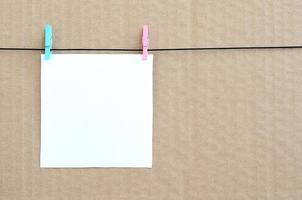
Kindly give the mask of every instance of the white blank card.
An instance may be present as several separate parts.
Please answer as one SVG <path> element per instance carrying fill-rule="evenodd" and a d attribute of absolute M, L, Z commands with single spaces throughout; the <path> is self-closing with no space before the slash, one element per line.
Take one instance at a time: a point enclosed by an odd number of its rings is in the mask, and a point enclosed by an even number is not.
<path fill-rule="evenodd" d="M 148 168 L 152 167 L 152 132 L 153 110 L 153 80 L 152 76 L 153 70 L 153 56 L 149 55 L 147 60 L 143 60 L 141 55 L 117 54 L 53 54 L 50 60 L 44 60 L 44 55 L 41 55 L 41 153 L 40 166 L 48 168 L 64 168 L 69 167 L 73 168 L 86 167 L 141 167 Z"/>

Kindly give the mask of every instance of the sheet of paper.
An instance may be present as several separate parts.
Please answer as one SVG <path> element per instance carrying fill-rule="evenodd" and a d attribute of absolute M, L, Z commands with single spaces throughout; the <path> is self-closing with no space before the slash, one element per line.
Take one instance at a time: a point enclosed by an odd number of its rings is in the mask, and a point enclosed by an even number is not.
<path fill-rule="evenodd" d="M 40 166 L 48 168 L 61 168 L 70 167 L 74 168 L 85 167 L 141 167 L 148 168 L 152 167 L 152 132 L 153 110 L 153 56 L 149 55 L 148 60 L 142 60 L 142 56 L 138 54 L 114 54 L 53 54 L 50 60 L 44 60 L 44 55 L 41 55 L 41 153 Z"/>

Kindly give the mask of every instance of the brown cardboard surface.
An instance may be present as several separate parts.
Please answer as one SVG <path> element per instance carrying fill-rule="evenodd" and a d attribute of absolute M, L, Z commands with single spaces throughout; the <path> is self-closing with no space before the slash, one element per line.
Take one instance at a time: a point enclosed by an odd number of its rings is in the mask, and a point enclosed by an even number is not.
<path fill-rule="evenodd" d="M 154 98 L 153 169 L 39 169 L 40 132 L 40 61 L 39 52 L 0 52 L 0 200 L 19 199 L 113 199 L 117 200 L 154 199 L 188 200 L 201 199 L 262 199 L 273 200 L 290 199 L 297 200 L 302 199 L 302 81 L 302 50 L 261 50 L 189 52 L 163 52 L 155 53 L 154 70 Z M 302 2 L 298 0 L 232 0 L 228 1 L 218 0 L 184 0 L 168 1 L 152 0 L 148 1 L 130 0 L 101 1 L 97 0 L 79 1 L 72 0 L 48 1 L 0 0 L 0 47 L 43 47 L 43 28 L 45 23 L 52 23 L 54 30 L 54 48 L 140 48 L 141 26 L 146 23 L 150 25 L 150 48 L 199 47 L 265 45 L 298 45 L 302 43 Z"/>

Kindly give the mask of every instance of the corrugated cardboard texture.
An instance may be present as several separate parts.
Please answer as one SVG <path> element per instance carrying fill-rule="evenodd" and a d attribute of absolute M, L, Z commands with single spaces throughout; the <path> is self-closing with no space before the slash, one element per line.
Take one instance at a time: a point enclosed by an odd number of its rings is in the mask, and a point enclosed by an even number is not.
<path fill-rule="evenodd" d="M 39 52 L 0 52 L 0 200 L 29 199 L 33 200 L 56 199 L 112 199 L 116 200 L 137 199 L 163 200 L 225 199 L 236 200 L 259 199 L 276 200 L 287 199 L 298 200 L 302 198 L 302 50 L 243 50 L 196 52 L 165 52 L 155 53 L 154 72 L 154 164 L 152 169 L 39 169 L 40 132 L 40 60 Z M 129 1 L 121 0 L 108 1 L 92 0 L 84 1 L 64 0 L 58 1 L 46 0 L 0 0 L 0 47 L 43 47 L 43 28 L 45 23 L 52 23 L 54 30 L 54 48 L 140 48 L 142 24 L 150 24 L 150 44 L 152 48 L 235 46 L 262 45 L 297 45 L 302 43 L 302 2 L 298 0 L 232 0 L 228 1 L 218 0 L 187 0 L 167 1 L 155 0 L 145 1 L 133 0 Z"/>

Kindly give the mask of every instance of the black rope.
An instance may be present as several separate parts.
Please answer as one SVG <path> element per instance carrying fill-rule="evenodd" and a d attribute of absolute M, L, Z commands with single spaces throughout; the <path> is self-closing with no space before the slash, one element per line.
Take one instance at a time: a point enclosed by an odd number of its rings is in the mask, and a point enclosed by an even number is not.
<path fill-rule="evenodd" d="M 302 44 L 298 46 L 247 46 L 219 47 L 198 47 L 178 48 L 151 48 L 147 50 L 151 52 L 168 51 L 200 51 L 221 50 L 240 50 L 261 49 L 298 49 L 302 48 Z M 142 49 L 120 48 L 54 48 L 51 50 L 56 51 L 111 51 L 130 52 L 138 52 L 142 51 Z M 44 51 L 44 48 L 32 48 L 12 47 L 2 47 L 1 49 L 0 47 L 0 51 Z"/>

